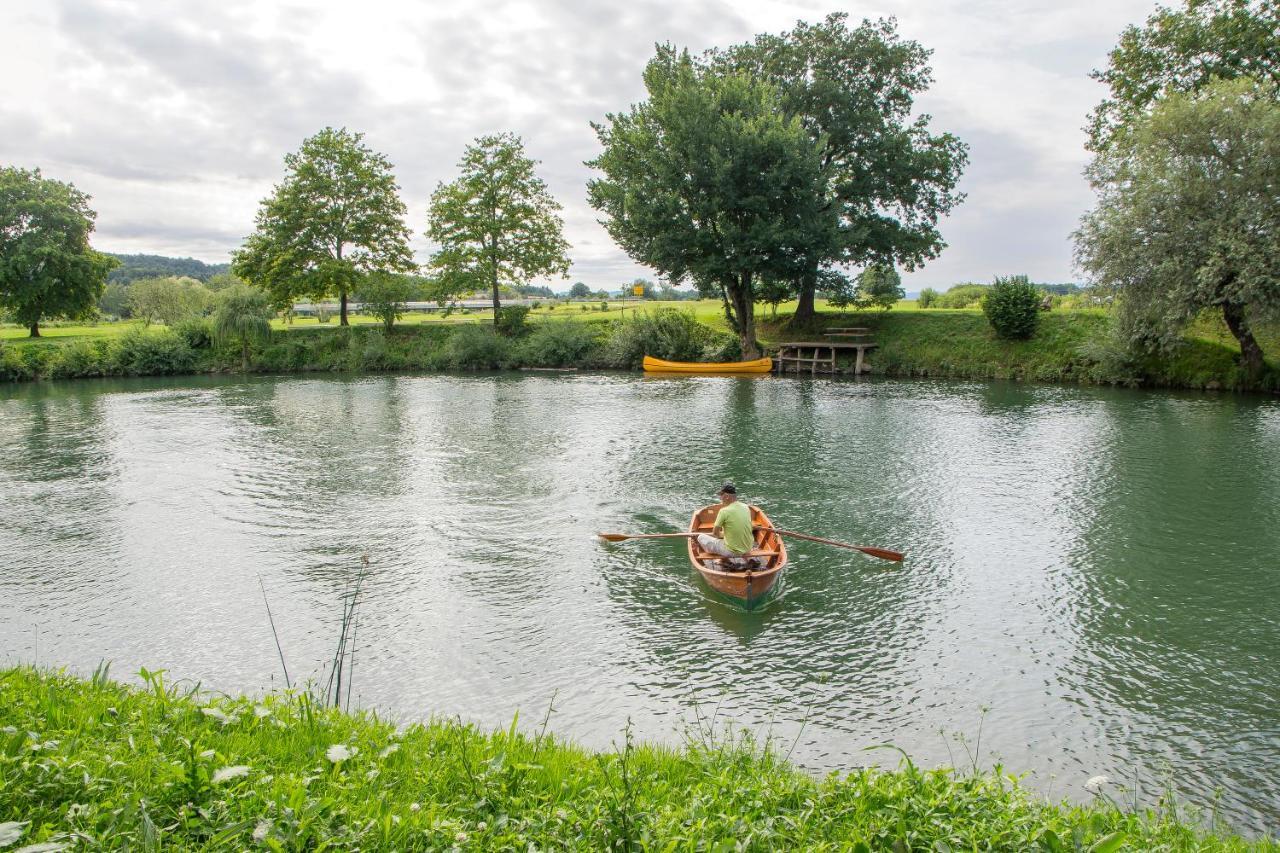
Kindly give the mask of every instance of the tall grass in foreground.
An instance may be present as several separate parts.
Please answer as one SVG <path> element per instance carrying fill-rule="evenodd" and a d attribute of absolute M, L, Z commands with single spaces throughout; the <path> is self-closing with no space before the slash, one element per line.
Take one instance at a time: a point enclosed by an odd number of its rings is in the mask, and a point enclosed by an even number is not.
<path fill-rule="evenodd" d="M 436 720 L 399 729 L 373 715 L 321 707 L 307 694 L 287 691 L 258 699 L 215 697 L 173 687 L 159 673 L 143 672 L 145 687 L 131 688 L 110 682 L 102 670 L 90 680 L 23 667 L 0 671 L 0 831 L 22 844 L 48 842 L 112 849 L 300 849 L 849 850 L 1278 850 L 1277 844 L 1205 833 L 1167 811 L 1127 814 L 1105 800 L 1088 807 L 1049 804 L 1001 772 L 963 774 L 918 768 L 907 760 L 895 772 L 869 768 L 815 780 L 746 738 L 708 740 L 678 751 L 634 742 L 628 730 L 615 751 L 593 754 L 545 735 L 523 736 L 516 728 L 487 733 L 459 722 Z"/>

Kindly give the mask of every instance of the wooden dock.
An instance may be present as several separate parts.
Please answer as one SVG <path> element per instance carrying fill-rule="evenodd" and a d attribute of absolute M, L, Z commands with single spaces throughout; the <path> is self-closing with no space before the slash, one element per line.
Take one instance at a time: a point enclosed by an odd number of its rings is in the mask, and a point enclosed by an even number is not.
<path fill-rule="evenodd" d="M 854 375 L 870 372 L 865 363 L 865 353 L 878 345 L 871 340 L 870 330 L 863 327 L 828 328 L 824 334 L 830 340 L 789 342 L 781 343 L 774 361 L 778 375 L 782 375 L 790 368 L 798 373 L 807 368 L 811 375 L 822 373 L 836 374 L 840 372 L 838 358 L 842 353 L 851 352 L 855 353 Z"/>

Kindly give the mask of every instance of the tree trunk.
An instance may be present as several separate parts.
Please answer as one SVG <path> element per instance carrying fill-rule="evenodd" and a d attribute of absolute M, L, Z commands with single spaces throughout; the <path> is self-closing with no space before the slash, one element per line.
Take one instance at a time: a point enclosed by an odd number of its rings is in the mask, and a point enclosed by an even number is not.
<path fill-rule="evenodd" d="M 340 326 L 349 326 L 348 315 L 347 288 L 340 278 L 339 283 L 340 311 Z M 335 256 L 339 264 L 342 260 L 343 240 L 339 238 L 336 243 L 335 250 Z"/>
<path fill-rule="evenodd" d="M 798 302 L 793 321 L 798 324 L 805 324 L 814 320 L 816 316 L 815 304 L 817 277 L 817 268 L 807 271 L 800 277 L 798 292 Z"/>
<path fill-rule="evenodd" d="M 501 307 L 500 305 L 499 288 L 496 263 L 492 266 L 492 294 L 494 322 L 495 328 L 498 327 Z"/>
<path fill-rule="evenodd" d="M 744 272 L 740 277 L 735 276 L 729 294 L 735 317 L 743 360 L 760 358 L 760 353 L 754 333 L 754 303 L 751 290 L 751 272 Z"/>
<path fill-rule="evenodd" d="M 30 324 L 29 329 L 29 336 L 33 338 L 37 338 L 41 336 L 38 324 L 38 321 L 35 321 Z"/>
<path fill-rule="evenodd" d="M 1241 363 L 1250 381 L 1255 381 L 1260 377 L 1264 367 L 1263 352 L 1252 332 L 1245 314 L 1244 306 L 1238 303 L 1223 303 L 1223 313 L 1226 324 L 1239 343 L 1241 351 Z"/>

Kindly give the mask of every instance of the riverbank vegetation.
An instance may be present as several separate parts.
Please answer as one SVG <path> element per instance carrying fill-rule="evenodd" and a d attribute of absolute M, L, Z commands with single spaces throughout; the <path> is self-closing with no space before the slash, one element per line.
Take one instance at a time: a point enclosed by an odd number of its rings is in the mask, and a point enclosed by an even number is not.
<path fill-rule="evenodd" d="M 285 693 L 253 699 L 217 696 L 167 682 L 163 673 L 142 671 L 144 686 L 135 689 L 112 682 L 102 669 L 89 680 L 21 666 L 0 671 L 0 844 L 80 844 L 111 849 L 493 849 L 922 850 L 1278 850 L 1274 841 L 1250 841 L 1197 825 L 1180 804 L 1166 798 L 1158 810 L 1125 811 L 1102 779 L 1078 780 L 1098 791 L 1091 806 L 1048 802 L 1003 771 L 922 770 L 905 758 L 895 771 L 861 768 L 816 779 L 792 767 L 777 751 L 732 734 L 693 730 L 680 750 L 638 743 L 622 731 L 613 750 L 595 754 L 547 734 L 548 710 L 540 725 L 514 722 L 504 731 L 485 732 L 459 721 L 435 720 L 399 728 L 372 713 L 347 713 L 317 705 L 306 693 Z"/>
<path fill-rule="evenodd" d="M 136 323 L 50 329 L 45 338 L 0 340 L 0 381 L 243 371 L 262 373 L 481 370 L 532 368 L 637 369 L 644 354 L 682 361 L 730 361 L 741 357 L 737 337 L 728 330 L 716 303 L 710 302 L 622 310 L 616 301 L 603 311 L 594 303 L 569 304 L 556 311 L 515 312 L 500 332 L 480 315 L 407 319 L 388 331 L 376 317 L 352 318 L 357 325 L 346 327 L 319 323 L 275 324 L 268 338 L 251 339 L 217 334 L 209 320 L 199 318 L 147 329 Z M 789 306 L 761 321 L 760 334 L 767 348 L 788 340 L 822 339 L 827 327 L 866 326 L 879 346 L 867 358 L 872 374 L 886 376 L 1061 382 L 1179 388 L 1266 391 L 1280 389 L 1280 365 L 1270 362 L 1261 377 L 1252 379 L 1240 365 L 1238 345 L 1218 313 L 1206 312 L 1187 328 L 1179 345 L 1166 352 L 1136 354 L 1116 338 L 1112 317 L 1102 309 L 1042 311 L 1033 338 L 1026 340 L 999 339 L 981 309 L 920 309 L 905 301 L 892 311 L 820 312 L 812 323 L 797 324 Z M 1259 341 L 1274 351 L 1280 350 L 1280 323 L 1258 326 Z"/>

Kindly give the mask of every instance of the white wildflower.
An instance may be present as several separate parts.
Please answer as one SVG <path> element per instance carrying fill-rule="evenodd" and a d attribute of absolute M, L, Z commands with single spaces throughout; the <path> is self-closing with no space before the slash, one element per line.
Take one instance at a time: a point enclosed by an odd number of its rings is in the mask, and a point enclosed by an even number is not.
<path fill-rule="evenodd" d="M 481 832 L 485 831 L 487 828 L 487 823 L 484 821 L 480 821 L 477 825 L 477 830 Z"/>
<path fill-rule="evenodd" d="M 254 841 L 260 843 L 269 835 L 273 825 L 271 820 L 264 818 L 259 821 L 252 835 Z"/>
<path fill-rule="evenodd" d="M 198 754 L 201 759 L 208 759 L 213 758 L 216 754 L 214 750 L 210 749 L 209 750 L 205 750 Z"/>
<path fill-rule="evenodd" d="M 246 776 L 250 773 L 250 767 L 243 765 L 238 765 L 221 768 L 214 773 L 211 780 L 211 784 L 218 784 L 228 780 Z"/>
<path fill-rule="evenodd" d="M 1101 775 L 1097 775 L 1088 779 L 1085 784 L 1085 789 L 1092 793 L 1097 793 L 1109 782 L 1108 777 Z"/>
<path fill-rule="evenodd" d="M 329 747 L 326 752 L 326 756 L 329 761 L 336 764 L 353 757 L 357 751 L 356 749 L 342 744 L 334 744 Z"/>
<path fill-rule="evenodd" d="M 207 716 L 217 720 L 224 725 L 231 721 L 228 715 L 218 708 L 210 706 L 200 708 L 200 711 Z"/>
<path fill-rule="evenodd" d="M 375 779 L 380 775 L 380 771 L 376 768 L 372 768 L 365 773 L 366 779 L 371 781 Z"/>
<path fill-rule="evenodd" d="M 394 743 L 382 749 L 379 755 L 379 759 L 384 759 L 399 751 L 399 743 Z"/>
<path fill-rule="evenodd" d="M 254 706 L 254 713 L 257 718 L 261 719 L 271 715 L 271 710 L 265 706 L 260 704 Z"/>
<path fill-rule="evenodd" d="M 409 809 L 412 812 L 417 812 L 421 809 L 421 805 L 416 802 L 410 804 Z"/>
<path fill-rule="evenodd" d="M 466 841 L 468 837 L 465 832 L 460 831 L 455 834 L 455 841 L 458 843 L 462 843 Z"/>
<path fill-rule="evenodd" d="M 73 803 L 68 807 L 67 813 L 67 817 L 69 820 L 77 818 L 90 812 L 90 808 L 87 804 Z"/>
<path fill-rule="evenodd" d="M 29 822 L 10 821 L 8 822 L 0 823 L 0 847 L 4 847 L 14 843 L 25 833 L 25 829 Z"/>

